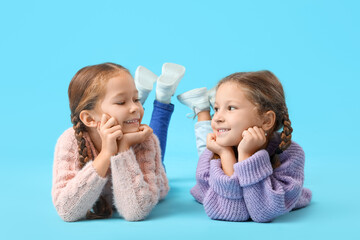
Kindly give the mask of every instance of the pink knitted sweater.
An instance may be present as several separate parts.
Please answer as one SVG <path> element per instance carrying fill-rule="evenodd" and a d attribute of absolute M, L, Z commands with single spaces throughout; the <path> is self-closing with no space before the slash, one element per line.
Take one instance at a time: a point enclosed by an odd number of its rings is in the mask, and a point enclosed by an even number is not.
<path fill-rule="evenodd" d="M 99 176 L 93 166 L 93 161 L 89 161 L 81 170 L 79 167 L 79 155 L 77 149 L 78 148 L 73 129 L 69 128 L 59 138 L 55 148 L 53 171 L 52 197 L 55 208 L 62 219 L 66 221 L 75 221 L 84 219 L 88 210 L 90 210 L 100 195 L 107 199 L 126 220 L 131 221 L 136 221 L 144 219 L 158 202 L 166 196 L 169 190 L 168 180 L 161 162 L 161 152 L 158 139 L 154 134 L 152 135 L 142 143 L 133 146 L 127 151 L 119 153 L 111 158 L 111 162 L 109 170 L 105 178 Z M 89 155 L 95 159 L 98 154 L 88 134 L 86 132 L 84 136 Z"/>

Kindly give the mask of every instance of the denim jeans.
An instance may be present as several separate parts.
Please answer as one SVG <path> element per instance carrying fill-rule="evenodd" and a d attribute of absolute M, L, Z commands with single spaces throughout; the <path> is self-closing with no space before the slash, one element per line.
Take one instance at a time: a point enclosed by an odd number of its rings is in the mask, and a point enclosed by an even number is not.
<path fill-rule="evenodd" d="M 208 134 L 213 132 L 212 128 L 211 127 L 211 120 L 207 120 L 209 121 L 201 121 L 196 123 L 195 126 L 196 146 L 197 144 L 198 155 L 200 156 L 202 153 L 206 148 L 206 144 L 207 136 Z"/>
<path fill-rule="evenodd" d="M 170 103 L 171 104 L 166 104 L 159 102 L 155 100 L 152 115 L 149 126 L 153 129 L 154 134 L 158 137 L 160 143 L 161 153 L 161 159 L 164 167 L 164 159 L 166 147 L 167 135 L 170 121 L 172 114 L 174 110 L 174 105 Z"/>

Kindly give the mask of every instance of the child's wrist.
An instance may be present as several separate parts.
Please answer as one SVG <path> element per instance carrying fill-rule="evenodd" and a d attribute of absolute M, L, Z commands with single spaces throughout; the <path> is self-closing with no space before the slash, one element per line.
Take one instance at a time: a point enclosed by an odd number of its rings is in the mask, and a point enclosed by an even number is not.
<path fill-rule="evenodd" d="M 220 158 L 223 159 L 235 159 L 235 154 L 232 149 L 227 149 L 227 148 L 225 149 L 219 153 Z"/>
<path fill-rule="evenodd" d="M 240 162 L 246 159 L 247 159 L 253 155 L 248 153 L 242 152 L 238 152 L 238 162 Z"/>
<path fill-rule="evenodd" d="M 101 152 L 97 155 L 102 159 L 110 159 L 114 154 L 111 153 L 107 151 L 103 150 L 104 151 L 99 151 Z"/>
<path fill-rule="evenodd" d="M 122 144 L 121 142 L 118 149 L 118 153 L 128 151 L 129 150 L 131 146 L 127 143 L 126 142 L 122 142 Z"/>
<path fill-rule="evenodd" d="M 234 153 L 231 148 L 230 150 L 224 151 L 222 153 L 220 156 L 220 157 L 222 168 L 224 172 L 227 176 L 232 176 L 234 172 L 234 167 L 233 169 L 234 163 L 235 165 L 237 161 Z"/>

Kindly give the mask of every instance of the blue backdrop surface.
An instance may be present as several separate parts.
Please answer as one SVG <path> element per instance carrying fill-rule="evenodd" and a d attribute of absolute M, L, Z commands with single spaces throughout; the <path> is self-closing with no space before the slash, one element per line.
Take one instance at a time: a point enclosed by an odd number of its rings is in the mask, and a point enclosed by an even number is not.
<path fill-rule="evenodd" d="M 0 212 L 0 239 L 50 238 L 55 239 L 185 239 L 216 239 L 229 237 L 259 239 L 266 238 L 289 239 L 359 239 L 358 225 L 360 188 L 359 181 L 360 158 L 356 151 L 360 133 L 356 121 L 360 116 L 359 98 L 360 34 L 360 2 L 354 1 L 188 1 L 2 1 L 0 3 L 0 39 L 1 123 Z M 313 190 L 313 201 L 307 208 L 289 213 L 267 224 L 250 222 L 238 223 L 209 220 L 201 205 L 195 202 L 188 191 L 194 185 L 197 156 L 193 126 L 195 122 L 185 117 L 189 110 L 174 98 L 175 109 L 170 128 L 165 159 L 171 190 L 166 200 L 160 203 L 146 220 L 141 222 L 127 222 L 120 218 L 72 223 L 65 223 L 58 216 L 51 202 L 51 188 L 53 153 L 56 141 L 63 131 L 71 126 L 67 95 L 67 87 L 73 75 L 84 66 L 108 61 L 122 64 L 133 73 L 138 65 L 143 65 L 159 75 L 163 62 L 173 62 L 186 66 L 186 73 L 175 94 L 199 87 L 213 87 L 217 81 L 231 73 L 267 69 L 273 71 L 283 83 L 294 132 L 293 139 L 303 147 L 306 153 L 305 186 Z M 143 123 L 149 123 L 154 93 L 150 94 Z"/>

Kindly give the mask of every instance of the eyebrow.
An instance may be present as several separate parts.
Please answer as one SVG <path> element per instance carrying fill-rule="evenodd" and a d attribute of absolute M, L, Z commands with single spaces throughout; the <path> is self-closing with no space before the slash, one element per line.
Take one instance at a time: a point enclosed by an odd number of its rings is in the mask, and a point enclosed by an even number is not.
<path fill-rule="evenodd" d="M 228 100 L 224 102 L 226 103 L 224 104 L 230 104 L 228 103 L 233 104 L 241 104 L 241 101 L 235 100 Z M 215 104 L 219 104 L 216 100 L 214 103 L 215 106 Z"/>
<path fill-rule="evenodd" d="M 123 97 L 121 96 L 127 95 L 127 92 L 122 92 L 118 93 L 114 96 L 111 98 Z M 134 94 L 138 94 L 138 90 L 136 90 L 135 89 Z"/>

